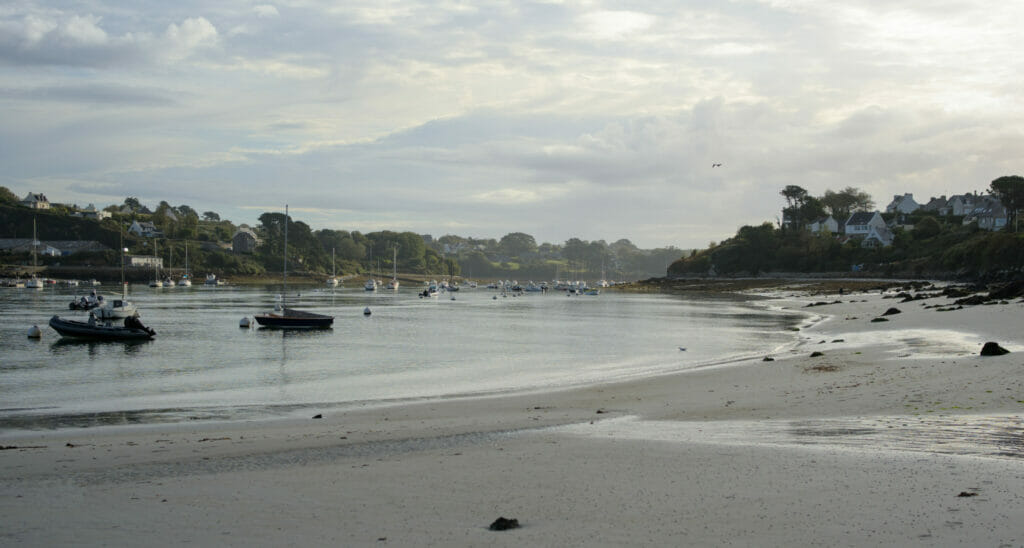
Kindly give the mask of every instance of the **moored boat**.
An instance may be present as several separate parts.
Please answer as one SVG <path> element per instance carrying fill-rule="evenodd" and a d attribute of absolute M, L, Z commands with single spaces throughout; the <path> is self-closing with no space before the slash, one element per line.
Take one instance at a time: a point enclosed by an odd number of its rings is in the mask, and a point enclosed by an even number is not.
<path fill-rule="evenodd" d="M 284 224 L 284 253 L 283 276 L 283 291 L 281 295 L 281 299 L 276 305 L 273 311 L 262 314 L 258 314 L 254 316 L 256 322 L 263 327 L 281 329 L 326 329 L 331 327 L 334 320 L 333 316 L 326 315 L 288 308 L 286 305 L 287 283 L 288 206 L 286 205 Z"/>
<path fill-rule="evenodd" d="M 49 321 L 49 325 L 63 337 L 99 340 L 147 340 L 155 338 L 155 331 L 151 328 L 145 326 L 134 316 L 126 318 L 123 325 L 117 325 L 111 322 L 105 322 L 97 321 L 95 317 L 90 314 L 90 320 L 86 322 L 64 319 L 54 315 Z"/>

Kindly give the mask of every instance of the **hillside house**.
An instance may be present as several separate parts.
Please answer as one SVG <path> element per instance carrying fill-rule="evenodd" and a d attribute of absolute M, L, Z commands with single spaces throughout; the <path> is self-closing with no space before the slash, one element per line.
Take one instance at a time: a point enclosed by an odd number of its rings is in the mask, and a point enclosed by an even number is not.
<path fill-rule="evenodd" d="M 257 246 L 259 245 L 260 241 L 255 232 L 248 228 L 239 228 L 232 238 L 232 248 L 235 253 L 251 253 L 255 252 Z"/>
<path fill-rule="evenodd" d="M 111 213 L 107 211 L 99 210 L 92 204 L 90 203 L 86 208 L 73 212 L 71 216 L 100 221 L 111 217 Z"/>
<path fill-rule="evenodd" d="M 955 195 L 950 198 L 947 204 L 946 213 L 939 212 L 940 214 L 958 216 L 962 216 L 967 215 L 973 211 L 977 207 L 979 196 L 975 194 L 965 194 L 961 195 Z"/>
<path fill-rule="evenodd" d="M 132 225 L 129 227 L 128 232 L 140 237 L 145 237 L 150 238 L 163 236 L 162 232 L 159 231 L 152 222 L 144 221 L 133 221 Z"/>
<path fill-rule="evenodd" d="M 913 195 L 909 193 L 905 193 L 903 196 L 895 195 L 892 201 L 886 208 L 886 213 L 910 213 L 922 207 L 914 200 Z"/>
<path fill-rule="evenodd" d="M 28 193 L 24 199 L 20 201 L 20 204 L 26 207 L 43 210 L 50 209 L 50 203 L 44 194 L 40 193 Z"/>
<path fill-rule="evenodd" d="M 992 231 L 999 230 L 1005 227 L 1008 219 L 1007 211 L 1000 201 L 994 198 L 987 196 L 981 196 L 977 202 L 975 209 L 964 215 L 963 224 L 966 225 L 976 221 L 980 229 Z"/>
<path fill-rule="evenodd" d="M 947 207 L 948 200 L 945 195 L 938 197 L 931 197 L 928 202 L 921 206 L 921 210 L 928 212 L 935 212 L 941 214 L 942 210 Z"/>
<path fill-rule="evenodd" d="M 872 212 L 854 212 L 848 219 L 845 224 L 845 234 L 849 237 L 867 237 L 870 233 L 872 227 L 882 229 L 886 229 L 886 223 L 882 218 L 880 212 L 876 211 Z"/>
<path fill-rule="evenodd" d="M 869 231 L 862 241 L 861 246 L 866 248 L 883 247 L 887 247 L 892 245 L 894 241 L 894 233 L 885 226 L 880 227 L 873 225 L 869 225 Z"/>
<path fill-rule="evenodd" d="M 839 231 L 839 224 L 831 215 L 814 221 L 808 225 L 808 229 L 813 233 L 817 234 L 826 231 L 833 234 L 837 234 Z"/>

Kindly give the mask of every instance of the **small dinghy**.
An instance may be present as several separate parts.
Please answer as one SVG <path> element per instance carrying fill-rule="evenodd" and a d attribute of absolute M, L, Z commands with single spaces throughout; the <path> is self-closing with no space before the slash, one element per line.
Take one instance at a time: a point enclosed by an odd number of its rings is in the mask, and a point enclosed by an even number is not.
<path fill-rule="evenodd" d="M 63 337 L 99 340 L 149 340 L 155 338 L 155 331 L 148 327 L 144 326 L 136 315 L 125 318 L 123 326 L 109 322 L 97 321 L 94 316 L 90 315 L 90 321 L 86 322 L 64 319 L 55 315 L 49 320 L 49 325 Z"/>

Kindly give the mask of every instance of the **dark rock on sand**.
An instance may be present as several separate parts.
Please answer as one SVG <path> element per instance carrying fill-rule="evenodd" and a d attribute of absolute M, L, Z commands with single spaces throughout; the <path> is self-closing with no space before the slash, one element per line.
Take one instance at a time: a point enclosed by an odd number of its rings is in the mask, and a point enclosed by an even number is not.
<path fill-rule="evenodd" d="M 317 414 L 313 416 L 312 419 L 323 419 L 322 414 Z"/>
<path fill-rule="evenodd" d="M 817 351 L 811 353 L 810 357 L 818 357 L 823 356 L 825 355 L 821 352 Z"/>
<path fill-rule="evenodd" d="M 956 496 L 961 497 L 971 497 L 978 496 L 978 493 L 975 492 L 963 491 Z"/>
<path fill-rule="evenodd" d="M 884 322 L 888 322 L 889 320 L 886 318 L 882 317 L 878 317 L 871 320 L 872 323 Z"/>
<path fill-rule="evenodd" d="M 490 524 L 489 529 L 493 531 L 502 531 L 510 529 L 514 529 L 520 527 L 518 520 L 514 518 L 510 519 L 500 517 Z"/>
<path fill-rule="evenodd" d="M 774 358 L 770 356 L 765 356 L 762 361 L 768 362 L 773 361 L 774 361 Z"/>
<path fill-rule="evenodd" d="M 999 343 L 989 341 L 985 343 L 980 353 L 981 356 L 995 356 L 1007 354 L 1010 352 L 998 344 Z"/>
<path fill-rule="evenodd" d="M 892 307 L 888 309 L 881 315 L 883 316 L 887 316 L 901 313 L 901 310 L 898 309 L 894 307 Z"/>

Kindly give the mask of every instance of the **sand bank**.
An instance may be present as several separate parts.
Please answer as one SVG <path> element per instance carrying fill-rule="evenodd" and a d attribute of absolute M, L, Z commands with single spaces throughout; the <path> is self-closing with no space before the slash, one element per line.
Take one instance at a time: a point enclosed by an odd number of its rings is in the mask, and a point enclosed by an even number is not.
<path fill-rule="evenodd" d="M 843 303 L 812 307 L 794 345 L 769 361 L 760 360 L 570 390 L 337 411 L 318 419 L 33 433 L 3 436 L 0 454 L 0 505 L 5 522 L 0 537 L 8 544 L 148 545 L 153 544 L 234 545 L 454 546 L 849 545 L 1024 545 L 1024 434 L 1019 417 L 1024 405 L 1024 304 L 978 306 L 942 313 L 924 306 L 947 302 L 942 298 L 901 304 L 875 293 L 828 296 Z M 787 290 L 764 305 L 799 308 L 824 297 Z M 523 527 L 501 533 L 486 530 L 498 515 L 518 519 Z M 981 358 L 977 352 L 986 340 L 999 341 L 1012 354 Z M 891 306 L 902 310 L 885 322 L 870 322 Z"/>

